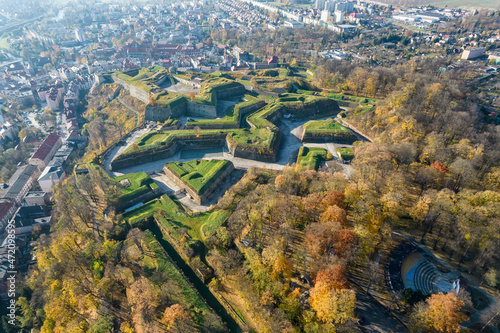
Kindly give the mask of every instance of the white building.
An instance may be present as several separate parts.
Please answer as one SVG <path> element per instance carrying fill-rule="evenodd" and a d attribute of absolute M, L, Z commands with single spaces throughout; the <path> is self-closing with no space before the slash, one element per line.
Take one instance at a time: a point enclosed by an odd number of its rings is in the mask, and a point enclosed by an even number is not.
<path fill-rule="evenodd" d="M 326 22 L 330 20 L 330 11 L 328 10 L 323 10 L 321 13 L 321 21 Z"/>
<path fill-rule="evenodd" d="M 336 23 L 338 23 L 342 24 L 343 22 L 343 12 L 338 10 L 334 12 L 335 20 Z"/>
<path fill-rule="evenodd" d="M 43 191 L 49 193 L 55 185 L 61 182 L 65 177 L 65 173 L 61 166 L 47 166 L 42 173 L 38 179 L 38 182 Z"/>

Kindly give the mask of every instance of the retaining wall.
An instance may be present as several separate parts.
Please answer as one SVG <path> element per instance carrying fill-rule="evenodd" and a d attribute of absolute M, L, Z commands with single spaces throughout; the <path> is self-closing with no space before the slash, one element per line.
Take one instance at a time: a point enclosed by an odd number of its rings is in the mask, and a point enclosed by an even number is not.
<path fill-rule="evenodd" d="M 265 149 L 261 149 L 252 147 L 244 147 L 235 145 L 228 140 L 227 145 L 229 152 L 235 157 L 243 158 L 248 159 L 266 162 L 276 162 L 278 158 L 278 152 L 281 139 L 281 132 L 278 130 L 276 138 L 272 145 L 272 151 L 265 151 Z"/>
<path fill-rule="evenodd" d="M 162 194 L 161 190 L 162 189 L 158 188 L 152 191 L 136 197 L 135 198 L 124 203 L 122 203 L 114 205 L 115 212 L 120 212 L 141 202 L 148 202 L 152 200 L 156 197 Z"/>

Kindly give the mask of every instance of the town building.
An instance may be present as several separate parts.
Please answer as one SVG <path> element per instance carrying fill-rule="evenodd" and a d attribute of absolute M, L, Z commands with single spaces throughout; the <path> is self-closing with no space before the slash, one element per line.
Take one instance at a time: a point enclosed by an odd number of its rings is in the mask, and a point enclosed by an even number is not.
<path fill-rule="evenodd" d="M 46 167 L 48 163 L 62 144 L 62 140 L 60 136 L 55 133 L 50 133 L 47 137 L 37 150 L 32 156 L 29 161 L 30 164 L 37 165 L 42 171 Z"/>
<path fill-rule="evenodd" d="M 463 51 L 461 58 L 461 59 L 466 60 L 472 60 L 481 57 L 485 55 L 485 48 L 470 48 L 472 49 L 467 49 Z"/>
<path fill-rule="evenodd" d="M 46 192 L 40 191 L 29 191 L 24 198 L 24 204 L 28 206 L 32 206 L 36 205 L 45 206 L 48 201 L 48 195 Z"/>
<path fill-rule="evenodd" d="M 39 169 L 37 165 L 28 164 L 24 166 L 19 167 L 14 174 L 4 186 L 0 191 L 0 199 L 5 199 L 13 201 L 15 204 L 19 205 L 27 193 L 31 188 L 34 182 L 37 180 L 40 173 Z"/>
<path fill-rule="evenodd" d="M 321 21 L 326 22 L 328 22 L 330 19 L 331 14 L 329 10 L 322 10 L 321 13 Z"/>
<path fill-rule="evenodd" d="M 10 201 L 4 200 L 3 199 L 0 203 L 0 230 L 4 230 L 4 229 L 8 222 L 12 217 L 15 211 L 16 211 L 16 207 L 14 203 Z"/>
<path fill-rule="evenodd" d="M 38 177 L 38 182 L 40 186 L 43 191 L 49 193 L 55 185 L 61 182 L 65 177 L 65 173 L 61 166 L 47 166 L 41 174 L 39 178 Z"/>

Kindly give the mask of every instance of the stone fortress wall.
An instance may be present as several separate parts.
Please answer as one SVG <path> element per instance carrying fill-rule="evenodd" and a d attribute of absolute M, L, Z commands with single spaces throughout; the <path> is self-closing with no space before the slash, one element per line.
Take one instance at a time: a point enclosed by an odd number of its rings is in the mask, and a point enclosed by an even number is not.
<path fill-rule="evenodd" d="M 203 204 L 209 199 L 211 195 L 226 178 L 234 169 L 234 166 L 231 162 L 230 165 L 205 192 L 204 194 L 200 195 L 192 188 L 180 178 L 165 165 L 163 168 L 164 173 L 168 177 L 178 186 L 186 191 L 186 193 L 190 195 L 197 204 Z"/>

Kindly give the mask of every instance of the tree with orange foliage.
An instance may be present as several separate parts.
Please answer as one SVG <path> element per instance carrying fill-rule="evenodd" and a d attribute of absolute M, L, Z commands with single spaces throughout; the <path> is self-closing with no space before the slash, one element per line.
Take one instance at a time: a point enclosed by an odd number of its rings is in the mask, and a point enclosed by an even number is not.
<path fill-rule="evenodd" d="M 332 249 L 333 249 L 336 256 L 343 256 L 350 248 L 354 239 L 354 231 L 348 228 L 344 228 L 337 222 L 328 222 L 324 223 L 312 223 L 307 226 L 304 241 L 305 245 L 312 257 L 322 256 Z"/>
<path fill-rule="evenodd" d="M 442 293 L 435 294 L 428 298 L 426 302 L 426 305 L 419 317 L 420 320 L 419 325 L 428 327 L 432 331 L 450 333 L 456 333 L 460 332 L 460 323 L 468 320 L 468 317 L 462 311 L 464 304 L 464 302 L 458 299 L 453 292 L 451 292 L 446 294 Z"/>
<path fill-rule="evenodd" d="M 189 94 L 191 101 L 192 102 L 193 102 L 196 95 L 194 92 L 190 92 Z"/>
<path fill-rule="evenodd" d="M 302 202 L 304 206 L 304 208 L 309 216 L 310 220 L 315 221 L 319 215 L 321 211 L 321 206 L 320 208 L 321 201 L 322 199 L 320 194 L 316 192 L 311 194 L 306 197 L 302 198 Z"/>
<path fill-rule="evenodd" d="M 281 174 L 277 176 L 275 180 L 275 185 L 278 190 L 281 190 L 283 185 L 285 184 L 286 178 L 283 174 Z"/>
<path fill-rule="evenodd" d="M 346 270 L 344 266 L 340 264 L 334 264 L 325 269 L 322 269 L 317 272 L 315 280 L 315 283 L 323 282 L 330 286 L 330 288 L 335 289 L 349 289 L 349 284 Z"/>
<path fill-rule="evenodd" d="M 162 319 L 162 323 L 166 325 L 168 331 L 172 330 L 175 332 L 185 332 L 190 331 L 194 325 L 190 316 L 189 315 L 180 304 L 174 304 L 171 306 L 166 308 L 163 315 Z"/>
<path fill-rule="evenodd" d="M 345 201 L 345 196 L 343 192 L 334 190 L 332 191 L 327 191 L 325 195 L 321 201 L 321 204 L 324 208 L 325 210 L 328 206 L 332 206 L 335 205 L 341 208 L 345 207 L 344 199 Z"/>
<path fill-rule="evenodd" d="M 328 206 L 325 212 L 320 215 L 320 221 L 323 222 L 338 222 L 344 225 L 347 223 L 347 219 L 345 210 L 336 205 L 331 205 L 333 206 Z"/>
<path fill-rule="evenodd" d="M 334 250 L 336 255 L 341 257 L 346 254 L 346 253 L 351 247 L 354 240 L 354 232 L 352 229 L 344 228 L 343 229 L 337 230 L 334 235 Z"/>
<path fill-rule="evenodd" d="M 449 168 L 447 167 L 442 163 L 438 161 L 436 161 L 429 166 L 432 168 L 434 168 L 440 172 L 444 174 L 446 174 L 449 170 Z"/>
<path fill-rule="evenodd" d="M 316 257 L 324 255 L 330 248 L 333 241 L 333 235 L 332 231 L 335 224 L 336 223 L 329 222 L 325 223 L 312 223 L 307 226 L 305 235 L 304 240 L 305 245 L 309 252 L 312 257 Z"/>

